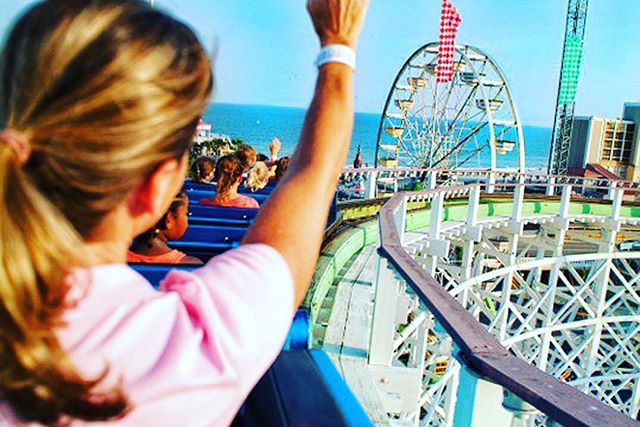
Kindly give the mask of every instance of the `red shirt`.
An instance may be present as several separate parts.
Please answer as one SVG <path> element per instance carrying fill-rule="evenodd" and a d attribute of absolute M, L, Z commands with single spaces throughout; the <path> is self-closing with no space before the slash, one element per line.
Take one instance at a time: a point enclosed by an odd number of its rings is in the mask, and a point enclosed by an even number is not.
<path fill-rule="evenodd" d="M 211 199 L 201 199 L 199 204 L 205 204 L 209 205 L 229 207 L 246 208 L 252 208 L 259 209 L 259 204 L 256 199 L 251 197 L 242 195 L 238 195 L 236 198 L 228 200 L 224 202 L 215 201 Z"/>
<path fill-rule="evenodd" d="M 160 264 L 179 264 L 187 256 L 183 252 L 176 250 L 172 250 L 163 254 L 152 256 L 143 255 L 135 253 L 131 251 L 127 251 L 127 262 L 139 263 Z"/>

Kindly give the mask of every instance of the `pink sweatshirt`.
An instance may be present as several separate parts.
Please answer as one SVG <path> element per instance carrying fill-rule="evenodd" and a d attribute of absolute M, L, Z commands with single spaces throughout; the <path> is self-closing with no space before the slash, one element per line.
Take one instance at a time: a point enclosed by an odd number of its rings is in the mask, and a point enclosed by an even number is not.
<path fill-rule="evenodd" d="M 293 316 L 293 283 L 290 271 L 283 257 L 268 245 L 245 245 L 214 258 L 202 268 L 191 272 L 171 271 L 164 280 L 161 292 L 155 291 L 144 278 L 124 264 L 104 265 L 81 271 L 73 275 L 74 287 L 68 296 L 78 303 L 66 313 L 67 326 L 59 331 L 59 338 L 80 371 L 88 377 L 97 376 L 109 363 L 110 371 L 103 385 L 115 384 L 120 378 L 135 409 L 124 418 L 104 425 L 149 426 L 223 426 L 229 424 L 247 395 L 278 355 L 285 339 Z M 11 425 L 17 422 L 7 402 L 0 404 L 0 425 Z"/>

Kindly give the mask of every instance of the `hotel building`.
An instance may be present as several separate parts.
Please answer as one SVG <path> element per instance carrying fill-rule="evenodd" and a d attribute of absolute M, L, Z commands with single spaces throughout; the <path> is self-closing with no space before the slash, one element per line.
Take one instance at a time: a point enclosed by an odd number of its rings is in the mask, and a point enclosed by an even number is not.
<path fill-rule="evenodd" d="M 625 103 L 622 118 L 618 119 L 603 118 L 591 116 L 587 117 L 575 117 L 573 127 L 571 144 L 569 152 L 569 174 L 585 175 L 589 170 L 602 172 L 612 178 L 606 171 L 622 179 L 640 181 L 640 103 Z"/>

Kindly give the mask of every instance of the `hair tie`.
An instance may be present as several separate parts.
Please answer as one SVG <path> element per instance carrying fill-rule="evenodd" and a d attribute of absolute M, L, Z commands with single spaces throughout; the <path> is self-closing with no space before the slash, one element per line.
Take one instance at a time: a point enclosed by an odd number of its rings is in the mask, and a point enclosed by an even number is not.
<path fill-rule="evenodd" d="M 0 132 L 0 144 L 6 144 L 13 152 L 19 165 L 21 166 L 25 164 L 31 155 L 32 147 L 30 142 L 25 133 L 14 129 L 2 129 Z"/>

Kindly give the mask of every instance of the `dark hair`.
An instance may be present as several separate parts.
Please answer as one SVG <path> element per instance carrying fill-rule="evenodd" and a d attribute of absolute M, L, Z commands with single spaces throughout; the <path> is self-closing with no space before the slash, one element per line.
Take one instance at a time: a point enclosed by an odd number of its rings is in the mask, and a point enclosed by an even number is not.
<path fill-rule="evenodd" d="M 189 203 L 186 191 L 180 191 L 174 199 L 168 209 L 159 221 L 154 226 L 138 236 L 133 241 L 132 248 L 139 248 L 145 246 L 150 247 L 153 240 L 161 231 L 167 229 L 166 223 L 169 212 L 170 213 L 175 216 L 179 207 Z"/>
<path fill-rule="evenodd" d="M 257 156 L 257 152 L 254 148 L 249 145 L 245 144 L 241 144 L 236 151 L 235 154 L 242 164 L 243 168 L 243 172 L 246 172 L 252 164 L 256 162 Z"/>
<path fill-rule="evenodd" d="M 257 162 L 266 162 L 270 160 L 270 158 L 266 155 L 262 153 L 258 153 L 256 159 Z"/>
<path fill-rule="evenodd" d="M 221 157 L 216 164 L 215 177 L 217 182 L 216 195 L 215 197 L 226 201 L 228 191 L 238 180 L 242 176 L 244 169 L 241 161 L 235 153 Z"/>
<path fill-rule="evenodd" d="M 205 179 L 209 174 L 215 170 L 216 163 L 214 159 L 210 157 L 204 156 L 196 159 L 192 165 L 191 170 L 191 177 L 194 182 L 205 183 Z"/>
<path fill-rule="evenodd" d="M 277 165 L 275 173 L 275 178 L 280 179 L 284 176 L 287 171 L 289 166 L 290 158 L 287 156 L 281 158 L 277 161 Z"/>

